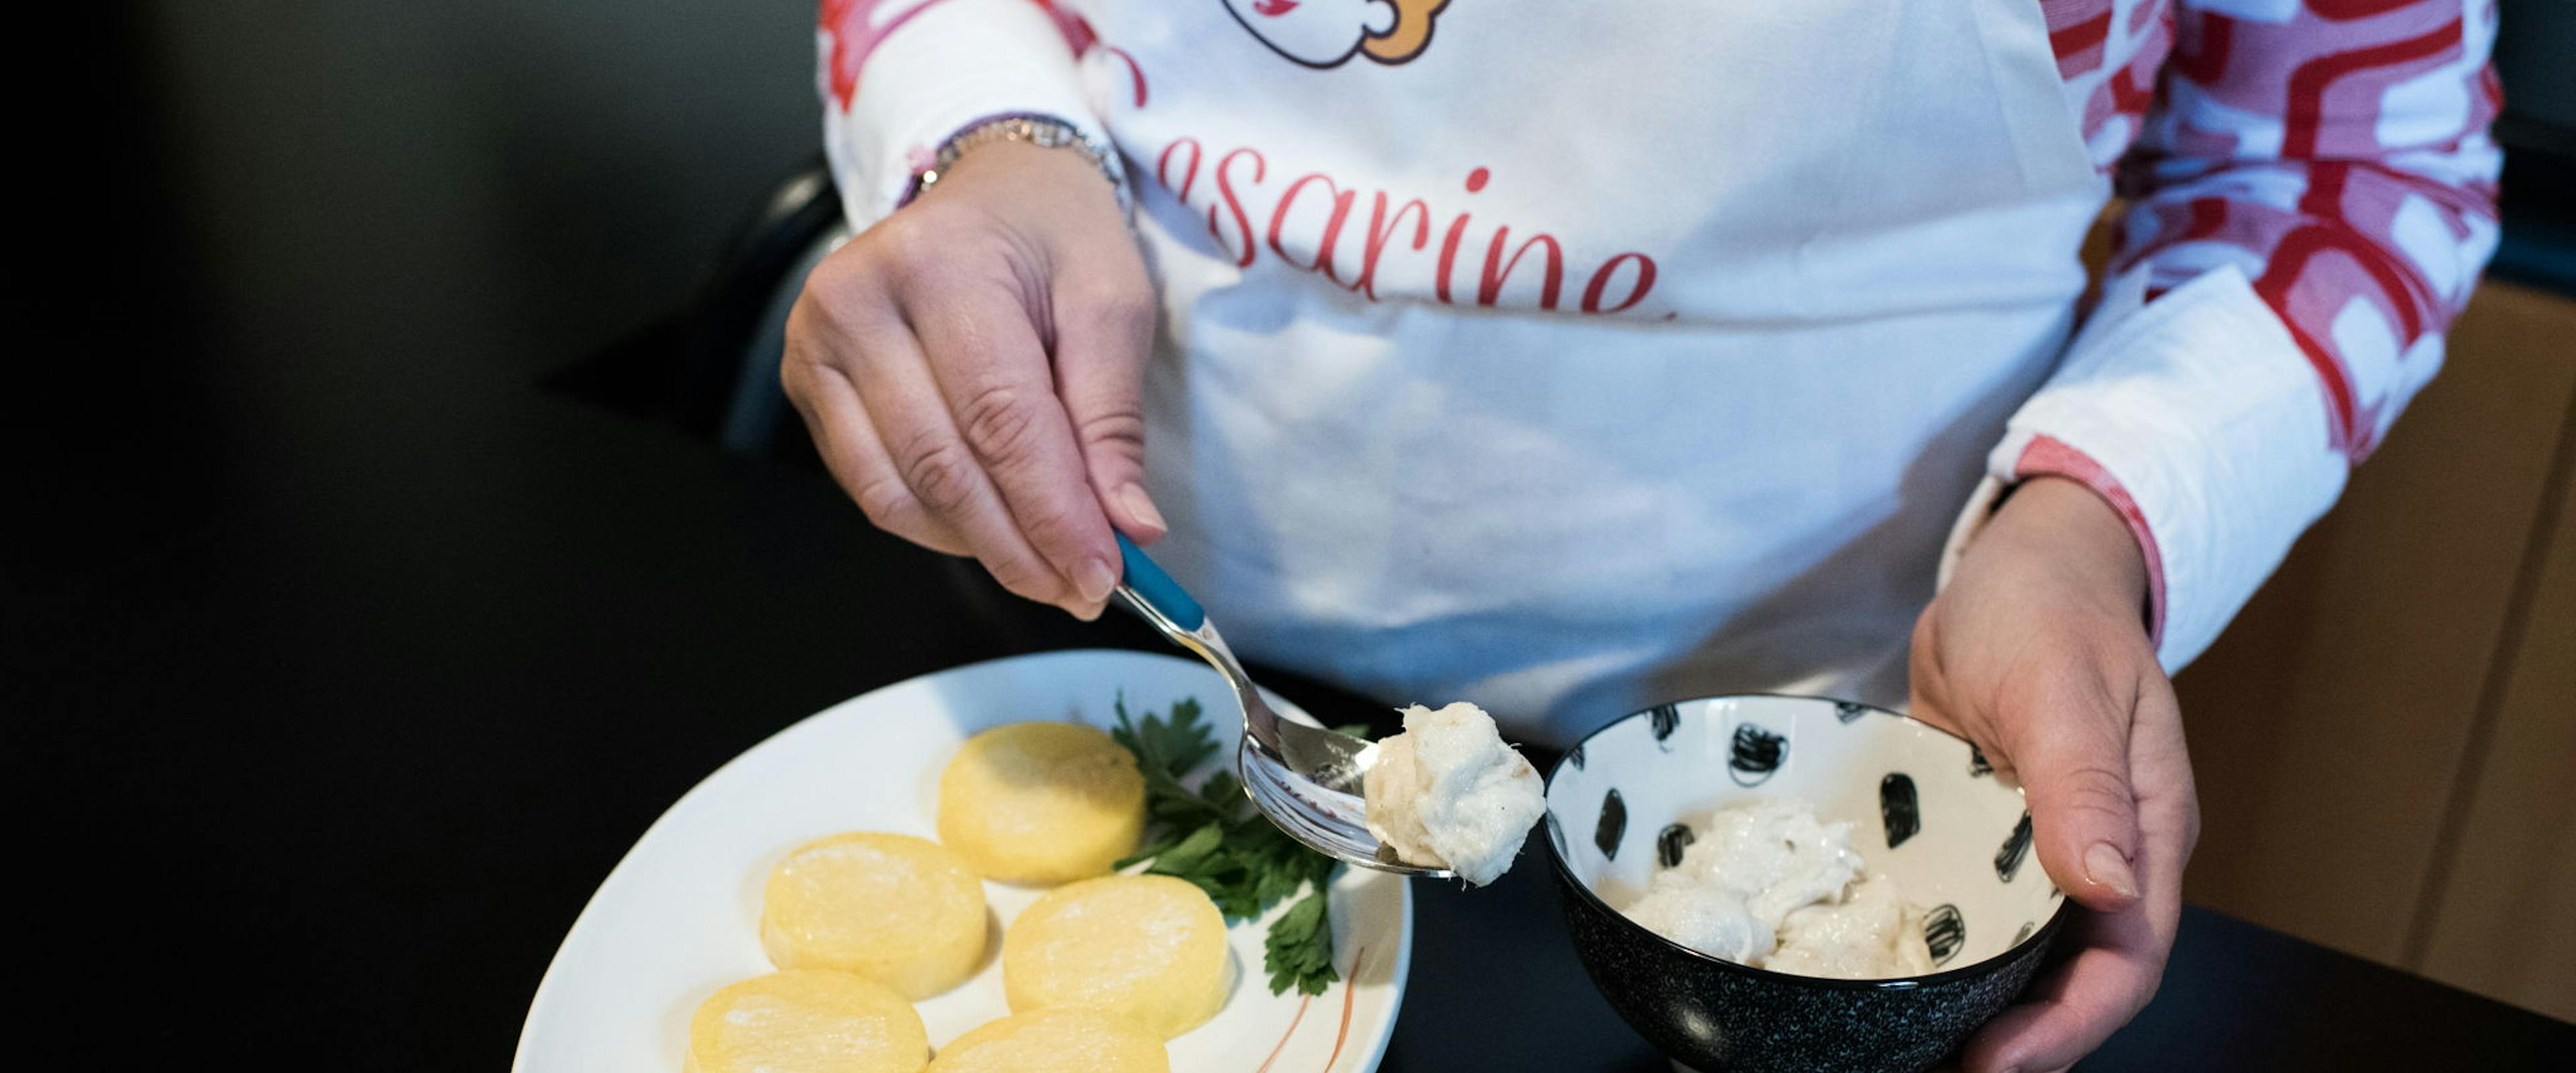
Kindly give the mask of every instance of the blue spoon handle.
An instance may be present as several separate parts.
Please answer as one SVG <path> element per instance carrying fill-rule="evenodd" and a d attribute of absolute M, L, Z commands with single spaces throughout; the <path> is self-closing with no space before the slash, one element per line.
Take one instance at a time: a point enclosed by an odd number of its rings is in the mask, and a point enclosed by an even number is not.
<path fill-rule="evenodd" d="M 1183 630 L 1195 631 L 1205 622 L 1205 614 L 1200 604 L 1123 534 L 1116 534 L 1124 568 L 1123 585 L 1132 590 L 1136 596 Z"/>

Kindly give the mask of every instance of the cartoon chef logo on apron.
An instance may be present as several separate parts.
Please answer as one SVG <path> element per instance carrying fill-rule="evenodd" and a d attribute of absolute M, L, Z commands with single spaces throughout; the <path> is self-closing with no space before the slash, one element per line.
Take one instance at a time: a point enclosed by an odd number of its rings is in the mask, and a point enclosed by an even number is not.
<path fill-rule="evenodd" d="M 1324 70 L 1339 66 L 1358 54 L 1383 64 L 1402 64 L 1415 58 L 1428 48 L 1435 20 L 1451 0 L 1223 0 L 1235 20 L 1279 55 L 1302 65 Z"/>

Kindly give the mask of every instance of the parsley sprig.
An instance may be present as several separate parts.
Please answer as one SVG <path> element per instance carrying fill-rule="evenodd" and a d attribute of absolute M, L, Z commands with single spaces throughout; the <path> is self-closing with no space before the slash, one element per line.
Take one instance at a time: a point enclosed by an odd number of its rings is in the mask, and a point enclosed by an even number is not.
<path fill-rule="evenodd" d="M 1321 994 L 1338 976 L 1334 963 L 1326 885 L 1337 862 L 1296 842 L 1250 807 L 1233 772 L 1220 769 L 1194 791 L 1184 782 L 1188 774 L 1216 755 L 1218 746 L 1195 697 L 1174 702 L 1167 719 L 1147 711 L 1140 720 L 1131 718 L 1121 696 L 1112 737 L 1135 754 L 1145 781 L 1149 826 L 1145 846 L 1116 867 L 1151 860 L 1147 873 L 1173 876 L 1200 886 L 1229 920 L 1255 919 L 1275 904 L 1311 885 L 1310 891 L 1270 926 L 1265 942 L 1265 965 L 1274 995 L 1294 987 L 1309 996 Z"/>

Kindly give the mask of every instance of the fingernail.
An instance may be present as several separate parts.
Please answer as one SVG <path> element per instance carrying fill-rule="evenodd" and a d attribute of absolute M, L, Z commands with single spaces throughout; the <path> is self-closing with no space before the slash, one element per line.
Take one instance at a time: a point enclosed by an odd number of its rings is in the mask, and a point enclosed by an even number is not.
<path fill-rule="evenodd" d="M 1104 601 L 1116 584 L 1116 574 L 1106 561 L 1101 559 L 1089 559 L 1078 568 L 1075 580 L 1079 592 L 1085 604 L 1098 604 Z"/>
<path fill-rule="evenodd" d="M 1079 620 L 1087 623 L 1095 621 L 1103 614 L 1106 605 L 1102 601 L 1066 607 L 1067 612 Z"/>
<path fill-rule="evenodd" d="M 2093 844 L 2086 852 L 2084 860 L 2088 879 L 2097 884 L 2108 888 L 2125 898 L 2136 898 L 2140 895 L 2128 859 L 2107 842 Z"/>
<path fill-rule="evenodd" d="M 1132 483 L 1122 490 L 1121 497 L 1134 519 L 1158 535 L 1167 530 L 1167 524 L 1153 504 L 1141 485 Z"/>

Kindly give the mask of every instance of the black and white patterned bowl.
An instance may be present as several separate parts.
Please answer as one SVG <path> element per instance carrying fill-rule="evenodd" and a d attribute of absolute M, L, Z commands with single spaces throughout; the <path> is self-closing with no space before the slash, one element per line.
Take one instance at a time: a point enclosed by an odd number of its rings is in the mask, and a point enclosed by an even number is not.
<path fill-rule="evenodd" d="M 1919 1070 L 1935 1063 L 2011 1002 L 2027 985 L 2071 907 L 2032 858 L 2029 819 L 2019 791 L 1996 780 L 1981 754 L 1961 738 L 1881 708 L 1814 698 L 1748 694 L 1686 701 L 1642 711 L 1599 729 L 1568 752 L 1547 777 L 1547 835 L 1574 944 L 1591 978 L 1622 1017 L 1679 1064 L 1704 1071 Z M 1748 967 L 1700 953 L 1634 923 L 1618 911 L 1645 889 L 1653 873 L 1678 861 L 1695 824 L 1716 810 L 1766 798 L 1803 798 L 1825 821 L 1848 820 L 1869 871 L 1892 875 L 1907 901 L 1922 908 L 1935 971 L 1924 976 L 1862 981 L 1807 977 Z"/>

